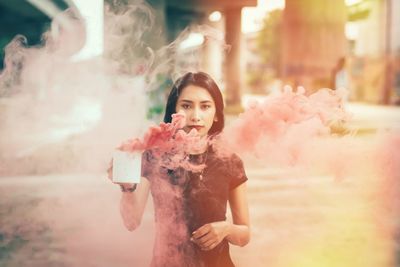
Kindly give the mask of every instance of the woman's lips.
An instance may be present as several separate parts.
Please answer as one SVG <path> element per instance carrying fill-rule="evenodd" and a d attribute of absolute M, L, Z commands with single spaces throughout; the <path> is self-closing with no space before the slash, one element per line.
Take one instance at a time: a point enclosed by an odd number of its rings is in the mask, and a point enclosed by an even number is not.
<path fill-rule="evenodd" d="M 189 129 L 197 129 L 195 130 L 199 131 L 205 126 L 196 126 L 198 125 L 195 126 L 191 125 L 193 126 L 188 126 Z"/>

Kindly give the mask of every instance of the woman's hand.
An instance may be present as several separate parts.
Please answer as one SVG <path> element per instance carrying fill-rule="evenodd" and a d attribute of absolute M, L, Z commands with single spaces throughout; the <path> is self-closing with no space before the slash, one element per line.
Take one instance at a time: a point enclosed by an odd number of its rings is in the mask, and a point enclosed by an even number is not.
<path fill-rule="evenodd" d="M 191 241 L 197 244 L 203 250 L 210 250 L 215 248 L 229 233 L 229 223 L 225 221 L 218 221 L 220 222 L 215 222 L 203 225 L 192 233 Z"/>
<path fill-rule="evenodd" d="M 113 179 L 113 175 L 112 177 L 113 171 L 113 161 L 112 158 L 109 164 L 109 166 L 107 170 L 108 175 L 108 179 L 115 184 L 117 184 L 126 189 L 128 189 L 133 188 L 135 184 L 131 183 L 122 183 L 114 182 Z"/>
<path fill-rule="evenodd" d="M 107 168 L 108 178 L 109 179 L 112 181 L 113 181 L 112 172 L 113 174 L 113 159 L 111 159 L 109 165 L 108 170 Z"/>

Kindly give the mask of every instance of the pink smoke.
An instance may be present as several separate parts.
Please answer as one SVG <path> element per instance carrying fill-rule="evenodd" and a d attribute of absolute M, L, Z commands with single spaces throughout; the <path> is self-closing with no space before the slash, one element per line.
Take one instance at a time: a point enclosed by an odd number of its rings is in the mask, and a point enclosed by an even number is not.
<path fill-rule="evenodd" d="M 269 163 L 296 164 L 310 148 L 310 144 L 317 139 L 331 134 L 331 127 L 338 124 L 342 124 L 349 120 L 350 116 L 344 109 L 341 96 L 342 92 L 325 89 L 320 90 L 310 96 L 306 96 L 304 89 L 300 88 L 294 93 L 290 87 L 286 87 L 284 92 L 273 96 L 269 96 L 263 103 L 253 102 L 245 112 L 239 115 L 239 118 L 226 128 L 221 138 L 222 146 L 227 147 L 241 155 L 250 154 Z"/>
<path fill-rule="evenodd" d="M 48 33 L 43 47 L 26 48 L 23 38 L 17 37 L 8 47 L 6 53 L 6 68 L 0 76 L 1 94 L 8 96 L 1 99 L 0 156 L 1 162 L 0 171 L 3 181 L 1 189 L 2 202 L 1 231 L 9 242 L 15 233 L 34 241 L 41 240 L 44 225 L 61 242 L 60 247 L 67 250 L 72 266 L 130 265 L 147 266 L 151 253 L 154 222 L 151 207 L 146 211 L 142 227 L 132 234 L 126 233 L 118 213 L 119 189 L 105 179 L 105 169 L 116 144 L 132 136 L 141 136 L 149 124 L 145 119 L 146 102 L 145 91 L 148 87 L 142 74 L 149 74 L 149 80 L 155 82 L 158 74 L 169 73 L 175 61 L 169 52 L 177 47 L 177 41 L 156 51 L 143 49 L 143 34 L 153 22 L 154 16 L 145 5 L 135 5 L 130 9 L 106 15 L 106 56 L 82 62 L 72 62 L 69 57 L 82 46 L 83 31 L 77 22 L 73 31 L 61 31 L 59 36 Z M 342 92 L 323 89 L 308 97 L 301 89 L 295 92 L 289 89 L 280 94 L 268 97 L 264 103 L 255 103 L 228 126 L 220 138 L 212 141 L 221 156 L 228 149 L 245 158 L 249 179 L 249 205 L 252 212 L 253 241 L 247 248 L 232 248 L 240 266 L 264 266 L 265 262 L 273 266 L 310 266 L 316 262 L 323 266 L 333 266 L 323 261 L 338 256 L 343 266 L 358 266 L 354 255 L 358 255 L 372 266 L 394 266 L 389 264 L 381 264 L 380 257 L 393 263 L 393 252 L 398 244 L 399 176 L 399 133 L 393 133 L 358 137 L 335 132 L 336 128 L 345 127 L 350 118 L 341 99 Z M 182 167 L 194 170 L 186 161 L 185 154 L 196 145 L 201 145 L 195 132 L 186 133 L 181 130 L 183 117 L 176 115 L 173 122 L 149 128 L 143 139 L 136 139 L 122 145 L 122 149 L 133 150 L 155 149 L 163 160 L 160 165 L 172 168 Z M 33 249 L 26 245 L 13 260 L 15 266 L 31 265 Z M 283 174 L 268 173 L 258 178 L 252 166 L 256 162 L 264 168 L 279 166 Z M 53 176 L 17 177 L 13 175 L 58 173 Z M 64 176 L 60 174 L 85 171 L 95 174 L 89 175 Z M 141 15 L 149 19 L 147 23 L 139 23 Z M 177 210 L 169 210 L 162 216 L 170 216 Z M 313 186 L 316 179 L 322 186 Z M 283 194 L 275 193 L 282 186 Z M 178 69 L 179 74 L 187 69 Z M 296 177 L 288 180 L 287 175 Z"/>
<path fill-rule="evenodd" d="M 150 127 L 142 139 L 137 138 L 129 140 L 120 145 L 118 149 L 131 152 L 137 151 L 152 150 L 153 154 L 159 161 L 160 166 L 170 169 L 176 169 L 180 167 L 197 172 L 201 171 L 206 166 L 203 164 L 193 164 L 189 162 L 188 154 L 192 151 L 200 151 L 206 144 L 208 138 L 201 138 L 195 129 L 193 129 L 187 134 L 183 129 L 186 123 L 186 118 L 184 113 L 177 113 L 172 115 L 172 123 L 167 123 L 161 122 L 159 126 Z"/>

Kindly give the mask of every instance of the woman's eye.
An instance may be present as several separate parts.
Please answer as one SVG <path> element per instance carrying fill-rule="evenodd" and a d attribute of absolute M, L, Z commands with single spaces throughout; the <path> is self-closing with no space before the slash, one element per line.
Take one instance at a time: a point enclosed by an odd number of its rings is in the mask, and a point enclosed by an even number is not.
<path fill-rule="evenodd" d="M 184 109 L 189 109 L 190 107 L 191 106 L 187 104 L 183 104 L 180 106 Z"/>
<path fill-rule="evenodd" d="M 202 109 L 207 109 L 211 108 L 211 105 L 204 105 L 203 104 Z"/>

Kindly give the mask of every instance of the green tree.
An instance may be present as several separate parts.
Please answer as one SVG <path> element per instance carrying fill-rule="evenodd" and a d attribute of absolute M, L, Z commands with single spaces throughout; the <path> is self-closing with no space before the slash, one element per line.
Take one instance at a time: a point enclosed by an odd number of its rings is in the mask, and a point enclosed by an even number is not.
<path fill-rule="evenodd" d="M 276 10 L 269 13 L 263 20 L 263 25 L 261 31 L 256 35 L 255 44 L 251 49 L 251 53 L 253 54 L 253 61 L 247 71 L 247 83 L 253 93 L 266 93 L 266 86 L 279 76 L 280 62 L 280 57 L 281 53 L 280 49 L 281 39 L 281 28 L 282 10 Z"/>

